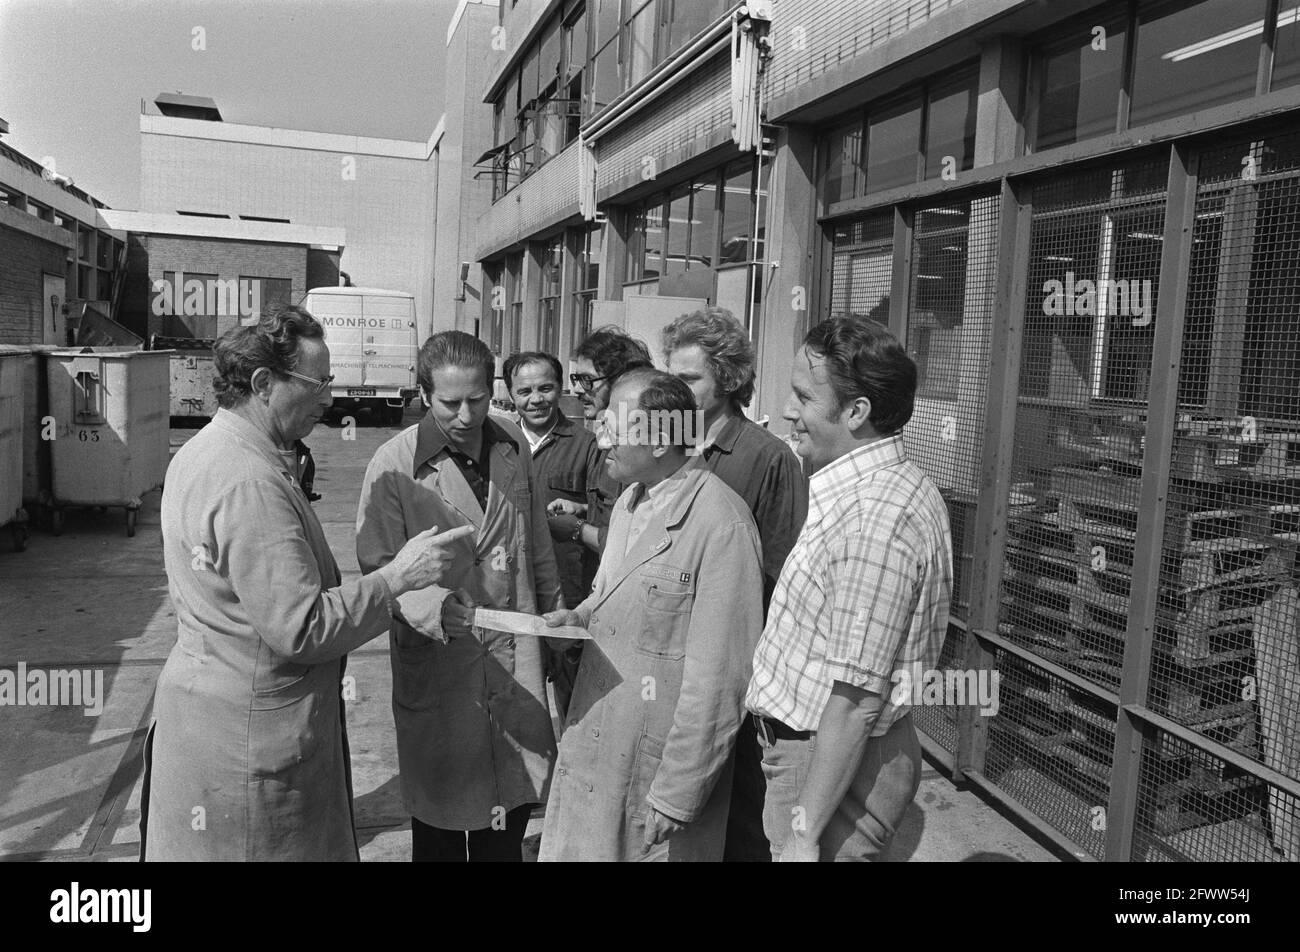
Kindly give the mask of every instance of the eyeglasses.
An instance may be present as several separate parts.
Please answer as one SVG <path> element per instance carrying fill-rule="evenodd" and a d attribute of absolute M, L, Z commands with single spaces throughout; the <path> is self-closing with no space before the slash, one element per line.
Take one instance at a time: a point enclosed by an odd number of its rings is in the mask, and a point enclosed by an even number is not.
<path fill-rule="evenodd" d="M 314 393 L 318 395 L 324 392 L 330 385 L 335 378 L 335 375 L 330 375 L 324 378 L 318 378 L 312 377 L 288 370 L 278 371 L 285 375 L 297 378 L 315 385 Z"/>
<path fill-rule="evenodd" d="M 609 379 L 609 375 L 597 377 L 594 377 L 588 374 L 570 374 L 569 379 L 573 385 L 580 388 L 584 391 L 589 392 L 594 388 L 595 384 Z"/>

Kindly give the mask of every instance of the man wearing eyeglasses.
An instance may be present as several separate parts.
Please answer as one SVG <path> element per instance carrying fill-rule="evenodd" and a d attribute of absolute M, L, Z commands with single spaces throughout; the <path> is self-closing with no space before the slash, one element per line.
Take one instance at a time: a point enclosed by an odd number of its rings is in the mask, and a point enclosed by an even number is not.
<path fill-rule="evenodd" d="M 357 515 L 357 556 L 362 567 L 384 566 L 409 536 L 428 526 L 474 526 L 475 533 L 457 542 L 453 563 L 440 584 L 414 594 L 392 627 L 393 704 L 403 799 L 412 817 L 413 861 L 520 861 L 522 839 L 532 807 L 545 799 L 557 748 L 546 701 L 541 640 L 474 627 L 475 606 L 534 613 L 564 605 L 547 521 L 545 492 L 535 478 L 527 441 L 512 423 L 488 416 L 495 370 L 494 357 L 485 344 L 464 332 L 448 331 L 431 336 L 420 351 L 417 377 L 427 412 L 424 418 L 380 447 L 367 469 Z"/>
<path fill-rule="evenodd" d="M 613 387 L 619 376 L 632 369 L 653 367 L 653 361 L 644 343 L 629 336 L 616 327 L 608 326 L 593 331 L 578 347 L 573 358 L 574 372 L 569 376 L 582 404 L 585 420 L 594 423 L 608 406 Z M 552 531 L 560 534 L 569 533 L 569 537 L 597 553 L 603 552 L 613 505 L 626 487 L 611 476 L 605 462 L 606 450 L 589 471 L 592 480 L 588 485 L 585 515 L 580 505 L 555 503 L 552 508 Z"/>

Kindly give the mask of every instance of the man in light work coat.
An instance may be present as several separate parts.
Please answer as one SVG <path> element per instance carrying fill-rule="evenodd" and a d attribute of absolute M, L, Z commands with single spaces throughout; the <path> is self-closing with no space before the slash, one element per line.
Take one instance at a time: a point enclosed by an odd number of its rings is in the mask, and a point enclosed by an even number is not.
<path fill-rule="evenodd" d="M 556 752 L 546 699 L 540 639 L 473 629 L 473 635 L 438 644 L 448 634 L 461 634 L 471 625 L 474 605 L 533 613 L 564 605 L 546 519 L 544 491 L 535 484 L 527 443 L 510 423 L 487 418 L 495 360 L 485 344 L 462 332 L 450 331 L 431 336 L 419 354 L 418 382 L 429 409 L 423 420 L 382 445 L 369 465 L 360 497 L 357 527 L 358 562 L 367 569 L 385 564 L 409 536 L 433 524 L 446 528 L 473 524 L 478 533 L 459 542 L 458 556 L 441 583 L 406 598 L 392 629 L 393 703 L 403 798 L 412 815 L 413 860 L 521 860 L 520 846 L 531 806 L 544 801 Z"/>
<path fill-rule="evenodd" d="M 718 861 L 722 859 L 730 794 L 731 756 L 742 714 L 742 697 L 762 622 L 762 561 L 757 531 L 747 505 L 717 477 L 700 468 L 685 468 L 684 426 L 671 436 L 639 414 L 674 413 L 679 420 L 696 409 L 689 388 L 677 378 L 651 370 L 633 370 L 616 383 L 602 437 L 613 477 L 631 486 L 615 502 L 605 550 L 592 595 L 574 610 L 547 614 L 547 623 L 585 625 L 595 639 L 584 650 L 562 742 L 543 832 L 540 859 L 562 861 L 662 860 L 667 861 Z"/>

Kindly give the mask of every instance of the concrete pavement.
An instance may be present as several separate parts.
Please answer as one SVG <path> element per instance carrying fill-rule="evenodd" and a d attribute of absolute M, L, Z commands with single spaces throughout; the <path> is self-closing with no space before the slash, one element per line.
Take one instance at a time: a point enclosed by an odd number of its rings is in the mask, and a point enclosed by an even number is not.
<path fill-rule="evenodd" d="M 0 706 L 0 860 L 127 861 L 137 857 L 142 745 L 151 714 L 153 686 L 175 638 L 175 622 L 162 565 L 158 491 L 147 495 L 135 539 L 126 537 L 124 511 L 69 510 L 61 538 L 36 528 L 25 553 L 14 552 L 7 532 L 0 534 L 0 668 L 83 672 L 102 679 L 102 711 L 89 715 L 80 707 Z M 361 859 L 406 861 L 410 852 L 409 821 L 402 808 L 398 785 L 387 638 L 381 636 L 350 656 L 348 673 L 356 678 L 357 700 L 347 702 Z M 968 790 L 959 790 L 927 763 L 920 792 L 891 851 L 895 861 L 1045 861 L 1055 857 Z M 356 504 L 365 467 L 375 449 L 399 428 L 375 425 L 362 413 L 354 429 L 321 425 L 308 441 L 318 462 L 316 510 L 344 574 L 359 573 L 352 541 Z M 539 814 L 530 822 L 526 850 L 534 857 L 541 824 Z M 197 431 L 172 429 L 173 451 Z"/>

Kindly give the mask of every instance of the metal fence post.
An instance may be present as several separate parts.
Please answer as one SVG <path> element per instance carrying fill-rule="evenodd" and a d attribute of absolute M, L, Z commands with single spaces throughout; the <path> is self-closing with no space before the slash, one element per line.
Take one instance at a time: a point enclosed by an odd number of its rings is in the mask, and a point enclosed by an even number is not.
<path fill-rule="evenodd" d="M 1124 705 L 1146 706 L 1154 645 L 1166 512 L 1171 479 L 1173 434 L 1177 419 L 1178 387 L 1197 188 L 1190 147 L 1185 141 L 1171 147 L 1158 300 L 1156 308 L 1152 362 L 1129 617 L 1126 630 L 1110 794 L 1107 812 L 1105 860 L 1126 862 L 1132 858 L 1144 737 L 1151 727 L 1125 710 Z"/>

